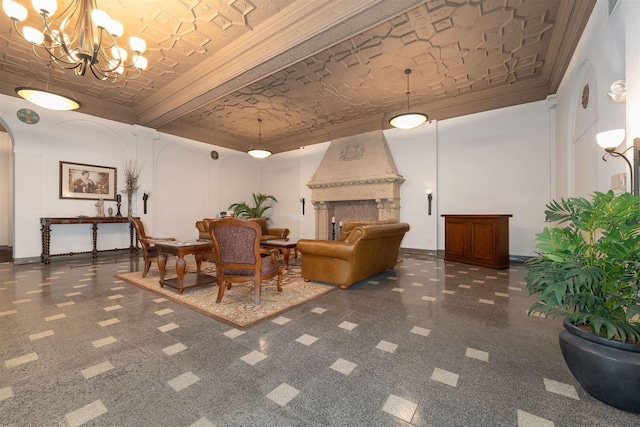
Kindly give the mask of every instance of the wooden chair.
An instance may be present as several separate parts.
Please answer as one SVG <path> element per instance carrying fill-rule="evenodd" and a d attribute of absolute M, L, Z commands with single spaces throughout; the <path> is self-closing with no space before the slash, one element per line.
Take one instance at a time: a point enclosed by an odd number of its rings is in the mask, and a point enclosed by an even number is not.
<path fill-rule="evenodd" d="M 227 217 L 210 223 L 209 229 L 214 246 L 214 255 L 217 272 L 219 290 L 216 302 L 221 302 L 225 289 L 231 289 L 231 283 L 241 283 L 253 281 L 255 288 L 255 304 L 259 305 L 261 290 L 261 281 L 277 276 L 277 291 L 282 292 L 281 283 L 282 272 L 279 267 L 275 257 L 278 251 L 274 249 L 268 250 L 260 248 L 261 229 L 260 225 L 250 221 L 231 217 Z"/>
<path fill-rule="evenodd" d="M 142 246 L 145 265 L 142 277 L 146 277 L 152 262 L 157 262 L 159 253 L 157 249 L 154 245 L 154 242 L 159 241 L 175 241 L 176 239 L 172 237 L 168 238 L 162 238 L 147 236 L 145 230 L 144 225 L 140 219 L 136 218 L 129 218 L 130 222 L 132 223 L 136 230 L 138 240 Z"/>

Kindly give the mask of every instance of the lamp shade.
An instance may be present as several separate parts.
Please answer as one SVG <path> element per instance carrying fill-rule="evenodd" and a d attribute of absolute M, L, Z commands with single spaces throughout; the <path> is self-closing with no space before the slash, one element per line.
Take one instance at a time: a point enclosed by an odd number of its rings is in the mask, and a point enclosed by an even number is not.
<path fill-rule="evenodd" d="M 389 123 L 394 127 L 402 129 L 411 129 L 419 126 L 426 122 L 428 118 L 425 114 L 419 113 L 413 113 L 409 112 L 404 114 L 398 115 L 390 119 Z"/>
<path fill-rule="evenodd" d="M 262 159 L 270 156 L 272 153 L 271 151 L 263 149 L 251 149 L 247 151 L 248 154 L 255 158 Z"/>
<path fill-rule="evenodd" d="M 596 135 L 597 142 L 600 147 L 606 150 L 610 150 L 614 149 L 620 145 L 624 140 L 625 136 L 625 129 L 616 129 L 612 130 L 601 132 Z"/>
<path fill-rule="evenodd" d="M 37 105 L 51 110 L 68 111 L 77 109 L 81 106 L 78 102 L 70 98 L 44 90 L 28 88 L 29 87 L 19 87 L 14 90 L 19 96 Z"/>

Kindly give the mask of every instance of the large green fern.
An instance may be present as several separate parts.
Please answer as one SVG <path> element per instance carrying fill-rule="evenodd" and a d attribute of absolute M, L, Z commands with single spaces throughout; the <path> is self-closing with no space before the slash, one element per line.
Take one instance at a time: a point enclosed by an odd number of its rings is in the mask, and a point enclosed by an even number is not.
<path fill-rule="evenodd" d="M 537 234 L 536 257 L 529 260 L 526 281 L 529 292 L 537 295 L 537 300 L 531 308 L 530 313 L 538 312 L 553 316 L 562 315 L 575 325 L 587 325 L 596 334 L 623 341 L 640 342 L 640 197 L 627 193 L 616 195 L 611 191 L 605 193 L 595 192 L 590 200 L 583 198 L 573 198 L 550 202 L 545 212 L 547 222 L 557 223 Z"/>

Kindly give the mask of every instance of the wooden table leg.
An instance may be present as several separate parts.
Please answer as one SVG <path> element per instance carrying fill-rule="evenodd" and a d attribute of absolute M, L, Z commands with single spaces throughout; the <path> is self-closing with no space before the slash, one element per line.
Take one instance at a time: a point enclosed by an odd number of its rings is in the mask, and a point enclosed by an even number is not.
<path fill-rule="evenodd" d="M 201 253 L 197 253 L 199 254 L 195 254 L 195 258 L 197 267 L 197 273 L 200 273 L 201 269 L 201 266 L 203 258 L 203 254 Z"/>
<path fill-rule="evenodd" d="M 284 258 L 285 264 L 285 269 L 288 270 L 289 268 L 289 256 L 290 250 L 287 248 L 283 248 L 282 250 Z"/>
<path fill-rule="evenodd" d="M 162 281 L 164 280 L 165 276 L 165 272 L 167 256 L 166 254 L 161 252 L 158 256 L 158 266 L 160 277 L 160 286 L 163 287 Z"/>
<path fill-rule="evenodd" d="M 178 293 L 182 295 L 184 288 L 183 288 L 185 269 L 186 271 L 186 262 L 183 257 L 179 255 L 176 261 L 176 268 L 178 283 Z"/>

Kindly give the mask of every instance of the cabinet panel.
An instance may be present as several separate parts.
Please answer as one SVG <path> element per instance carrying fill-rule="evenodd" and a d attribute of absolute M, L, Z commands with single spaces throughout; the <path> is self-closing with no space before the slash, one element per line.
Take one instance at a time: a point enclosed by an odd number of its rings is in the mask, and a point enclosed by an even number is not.
<path fill-rule="evenodd" d="M 501 269 L 509 267 L 509 241 L 508 218 L 513 215 L 442 215 L 445 219 L 445 260 L 457 261 L 482 266 Z"/>

